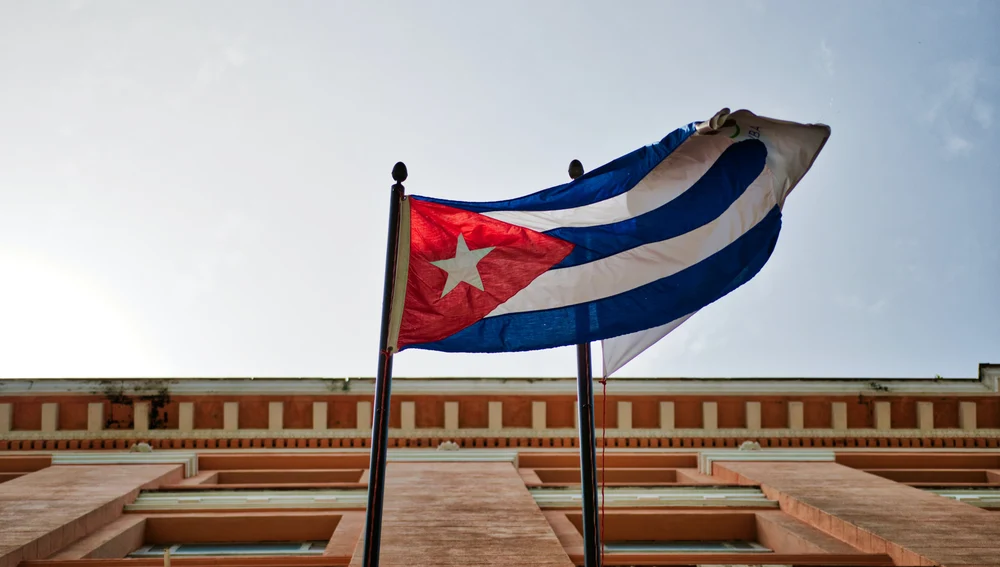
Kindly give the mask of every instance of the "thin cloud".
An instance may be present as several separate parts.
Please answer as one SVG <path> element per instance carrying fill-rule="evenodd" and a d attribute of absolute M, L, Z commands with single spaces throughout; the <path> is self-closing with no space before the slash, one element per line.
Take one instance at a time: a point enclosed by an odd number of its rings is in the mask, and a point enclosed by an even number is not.
<path fill-rule="evenodd" d="M 830 48 L 825 39 L 820 42 L 820 55 L 823 66 L 827 74 L 832 77 L 835 73 L 834 69 L 835 55 L 834 51 Z"/>
<path fill-rule="evenodd" d="M 833 298 L 835 303 L 840 306 L 847 309 L 867 312 L 868 314 L 875 315 L 882 313 L 888 302 L 886 298 L 879 298 L 873 301 L 866 300 L 858 295 L 854 294 L 847 295 L 837 293 Z"/>
<path fill-rule="evenodd" d="M 225 58 L 232 66 L 241 67 L 247 63 L 248 59 L 247 54 L 242 50 L 234 46 L 231 46 L 225 50 Z"/>
<path fill-rule="evenodd" d="M 225 271 L 234 269 L 245 265 L 248 259 L 245 251 L 254 249 L 259 243 L 264 234 L 262 224 L 255 218 L 239 210 L 231 210 L 222 215 L 210 236 L 197 252 L 190 257 L 187 263 L 175 272 L 174 277 L 175 290 L 186 301 L 192 301 L 217 289 L 218 282 Z"/>
<path fill-rule="evenodd" d="M 945 145 L 946 150 L 952 155 L 966 154 L 972 149 L 973 145 L 970 141 L 962 137 L 955 135 L 951 135 L 946 138 Z"/>
<path fill-rule="evenodd" d="M 947 65 L 943 72 L 942 88 L 931 99 L 925 115 L 926 121 L 936 126 L 942 134 L 943 148 L 947 156 L 967 155 L 976 145 L 977 132 L 989 130 L 993 123 L 994 110 L 991 78 L 993 74 L 990 68 L 977 59 L 968 59 L 961 61 L 955 61 Z"/>
<path fill-rule="evenodd" d="M 214 54 L 204 60 L 198 70 L 196 81 L 197 87 L 206 87 L 222 80 L 226 73 L 233 69 L 237 69 L 246 65 L 248 58 L 245 51 L 232 46 L 226 48 L 220 53 Z"/>
<path fill-rule="evenodd" d="M 984 101 L 978 100 L 973 103 L 972 112 L 973 119 L 984 129 L 988 129 L 992 124 L 994 112 L 994 107 Z"/>

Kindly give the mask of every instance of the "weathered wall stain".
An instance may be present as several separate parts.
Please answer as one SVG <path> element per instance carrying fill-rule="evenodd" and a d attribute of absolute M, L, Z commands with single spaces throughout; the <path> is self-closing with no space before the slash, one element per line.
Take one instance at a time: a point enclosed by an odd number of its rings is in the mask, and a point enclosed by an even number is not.
<path fill-rule="evenodd" d="M 161 380 L 147 380 L 140 383 L 129 383 L 130 388 L 126 390 L 124 382 L 107 380 L 101 382 L 101 390 L 93 393 L 103 396 L 109 405 L 108 417 L 105 421 L 105 429 L 134 429 L 134 407 L 136 402 L 147 402 L 149 406 L 149 426 L 150 430 L 165 429 L 168 418 L 166 408 L 171 399 L 167 381 Z"/>

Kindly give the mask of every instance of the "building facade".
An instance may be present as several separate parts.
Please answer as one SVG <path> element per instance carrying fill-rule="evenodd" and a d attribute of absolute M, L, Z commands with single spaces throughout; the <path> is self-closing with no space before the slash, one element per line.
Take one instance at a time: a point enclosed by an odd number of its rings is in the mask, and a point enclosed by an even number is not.
<path fill-rule="evenodd" d="M 605 565 L 1000 565 L 1000 365 L 980 365 L 978 377 L 966 380 L 614 379 L 596 399 Z M 374 383 L 369 379 L 191 379 L 167 380 L 0 380 L 0 567 L 317 566 L 361 565 Z M 395 379 L 380 563 L 387 566 L 582 565 L 579 453 L 577 447 L 575 381 L 570 379 Z"/>

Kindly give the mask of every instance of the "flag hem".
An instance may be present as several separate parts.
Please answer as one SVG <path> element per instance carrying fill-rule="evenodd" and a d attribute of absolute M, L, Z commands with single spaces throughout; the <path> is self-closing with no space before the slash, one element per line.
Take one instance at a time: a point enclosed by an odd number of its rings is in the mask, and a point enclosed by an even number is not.
<path fill-rule="evenodd" d="M 397 246 L 396 250 L 393 274 L 393 287 L 390 311 L 389 335 L 387 342 L 387 348 L 390 353 L 398 352 L 398 345 L 399 333 L 404 309 L 409 271 L 410 247 L 411 236 L 410 231 L 410 198 L 403 196 L 400 204 Z"/>

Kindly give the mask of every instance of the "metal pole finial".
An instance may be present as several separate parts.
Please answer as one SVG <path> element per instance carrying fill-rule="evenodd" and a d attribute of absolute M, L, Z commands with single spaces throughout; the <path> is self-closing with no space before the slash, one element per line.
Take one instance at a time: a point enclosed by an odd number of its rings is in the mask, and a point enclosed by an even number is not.
<path fill-rule="evenodd" d="M 397 162 L 394 166 L 392 170 L 392 178 L 398 183 L 404 182 L 407 178 L 408 174 L 406 166 L 403 162 Z"/>

